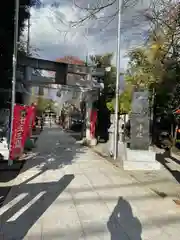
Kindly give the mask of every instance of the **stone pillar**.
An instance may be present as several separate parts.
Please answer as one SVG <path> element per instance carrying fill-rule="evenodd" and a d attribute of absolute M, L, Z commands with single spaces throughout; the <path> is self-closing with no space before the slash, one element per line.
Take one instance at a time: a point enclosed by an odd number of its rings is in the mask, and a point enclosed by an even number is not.
<path fill-rule="evenodd" d="M 150 126 L 149 103 L 149 95 L 148 91 L 140 90 L 139 91 L 135 91 L 133 95 L 132 105 L 132 109 L 130 117 L 130 148 L 126 148 L 126 152 L 125 156 L 123 160 L 123 166 L 125 170 L 159 170 L 160 168 L 160 163 L 156 161 L 156 153 L 151 149 L 150 148 L 150 140 L 149 136 Z"/>
<path fill-rule="evenodd" d="M 97 140 L 96 138 L 91 136 L 90 127 L 90 122 L 91 112 L 93 108 L 93 103 L 97 98 L 97 94 L 92 91 L 90 91 L 87 93 L 86 104 L 86 143 L 92 146 L 96 145 L 97 144 Z"/>
<path fill-rule="evenodd" d="M 68 70 L 68 65 L 66 64 L 61 63 L 61 65 L 59 65 L 57 64 L 56 68 L 55 79 L 55 83 L 57 84 L 61 84 L 66 85 L 67 76 Z"/>
<path fill-rule="evenodd" d="M 28 91 L 24 93 L 23 96 L 23 100 L 24 104 L 28 104 L 26 105 L 30 104 L 31 96 L 32 92 L 31 94 L 31 86 L 29 87 L 30 86 L 26 87 L 26 91 Z M 32 68 L 28 67 L 25 67 L 25 72 L 24 76 L 25 78 L 25 82 L 27 82 L 31 80 L 32 72 Z"/>
<path fill-rule="evenodd" d="M 91 141 L 90 126 L 90 115 L 92 107 L 92 99 L 90 95 L 90 94 L 89 92 L 86 100 L 86 139 L 89 143 Z"/>
<path fill-rule="evenodd" d="M 108 142 L 109 144 L 108 143 L 109 151 L 110 156 L 113 156 L 114 150 L 114 114 L 111 114 L 111 119 L 110 117 L 111 125 L 108 131 L 109 133 L 109 140 Z"/>

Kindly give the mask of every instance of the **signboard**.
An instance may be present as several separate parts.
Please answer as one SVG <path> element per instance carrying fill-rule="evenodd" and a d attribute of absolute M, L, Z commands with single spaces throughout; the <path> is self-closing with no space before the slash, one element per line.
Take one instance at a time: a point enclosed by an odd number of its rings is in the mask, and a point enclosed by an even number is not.
<path fill-rule="evenodd" d="M 31 120 L 32 118 L 32 107 L 17 105 L 17 103 L 14 107 L 14 115 L 12 133 L 11 139 L 10 154 L 10 158 L 11 160 L 15 160 L 16 158 L 20 157 L 24 149 L 25 142 L 27 138 L 27 137 L 30 133 L 30 126 L 32 122 Z"/>
<path fill-rule="evenodd" d="M 130 134 L 130 148 L 136 150 L 136 149 L 143 150 L 148 150 L 150 141 L 149 136 L 149 128 L 150 124 L 149 111 L 149 101 L 148 97 L 149 97 L 148 91 L 141 91 L 137 92 L 134 92 L 133 96 L 132 105 L 132 112 L 130 116 L 131 131 Z"/>

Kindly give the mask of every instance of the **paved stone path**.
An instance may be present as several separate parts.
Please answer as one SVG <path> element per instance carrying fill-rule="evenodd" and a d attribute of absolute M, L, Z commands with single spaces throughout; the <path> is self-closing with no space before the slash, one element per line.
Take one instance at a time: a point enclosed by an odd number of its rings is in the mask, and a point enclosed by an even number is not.
<path fill-rule="evenodd" d="M 163 199 L 158 196 L 138 183 L 128 175 L 105 160 L 97 155 L 89 149 L 81 146 L 72 138 L 67 134 L 61 131 L 57 128 L 52 129 L 45 129 L 39 138 L 35 156 L 26 162 L 22 171 L 14 182 L 14 186 L 11 190 L 4 204 L 0 209 L 0 230 L 1 234 L 0 239 L 5 240 L 18 240 L 22 239 L 33 240 L 94 240 L 98 239 L 103 240 L 152 240 L 156 239 L 161 240 L 174 240 L 178 239 L 180 224 L 180 208 L 167 198 Z"/>
<path fill-rule="evenodd" d="M 163 149 L 159 149 L 155 146 L 153 150 L 156 152 L 156 158 L 161 164 L 161 169 L 157 171 L 129 171 L 129 174 L 135 179 L 139 182 L 141 183 L 148 188 L 153 190 L 155 192 L 160 193 L 160 195 L 163 195 L 172 200 L 177 198 L 180 199 L 180 158 L 176 155 L 172 154 L 171 158 Z M 93 148 L 95 152 L 99 153 L 100 155 L 105 157 L 115 165 L 122 169 L 122 165 L 121 158 L 118 159 L 114 161 L 109 157 L 108 148 L 109 148 L 108 143 L 101 143 L 99 144 Z"/>

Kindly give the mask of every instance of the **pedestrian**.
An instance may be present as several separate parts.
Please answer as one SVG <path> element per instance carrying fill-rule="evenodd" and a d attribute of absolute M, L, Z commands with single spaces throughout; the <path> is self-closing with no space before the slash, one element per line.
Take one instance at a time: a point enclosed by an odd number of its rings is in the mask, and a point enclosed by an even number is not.
<path fill-rule="evenodd" d="M 65 127 L 65 114 L 63 110 L 61 112 L 61 123 L 63 130 Z"/>

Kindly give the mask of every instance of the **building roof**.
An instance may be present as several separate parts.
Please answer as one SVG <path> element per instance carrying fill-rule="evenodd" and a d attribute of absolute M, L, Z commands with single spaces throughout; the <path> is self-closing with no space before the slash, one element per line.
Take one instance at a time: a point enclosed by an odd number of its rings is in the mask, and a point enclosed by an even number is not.
<path fill-rule="evenodd" d="M 67 63 L 70 64 L 85 65 L 85 62 L 80 59 L 80 58 L 72 56 L 67 56 L 60 58 L 56 59 L 57 62 Z"/>

